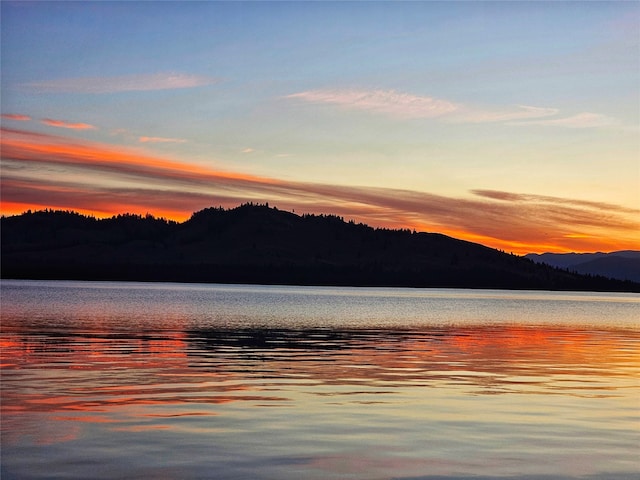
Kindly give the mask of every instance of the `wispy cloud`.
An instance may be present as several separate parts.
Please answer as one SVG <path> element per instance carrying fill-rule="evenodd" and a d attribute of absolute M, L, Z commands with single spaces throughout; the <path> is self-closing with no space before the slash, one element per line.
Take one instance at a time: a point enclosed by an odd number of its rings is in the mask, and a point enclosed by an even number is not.
<path fill-rule="evenodd" d="M 2 128 L 1 146 L 3 159 L 19 161 L 24 164 L 56 165 L 84 169 L 88 171 L 108 173 L 137 177 L 141 180 L 189 181 L 199 185 L 206 185 L 209 181 L 247 182 L 271 184 L 275 181 L 261 177 L 214 170 L 209 168 L 192 165 L 148 155 L 132 149 L 126 149 L 94 142 L 85 142 L 65 137 L 13 129 Z"/>
<path fill-rule="evenodd" d="M 521 105 L 517 105 L 507 109 L 483 109 L 466 107 L 462 108 L 459 115 L 453 116 L 453 120 L 463 122 L 475 123 L 504 122 L 516 120 L 546 117 L 552 116 L 558 114 L 559 110 L 555 108 L 540 107 Z"/>
<path fill-rule="evenodd" d="M 431 118 L 453 123 L 498 123 L 517 126 L 537 125 L 570 128 L 589 128 L 604 127 L 616 124 L 616 120 L 602 114 L 586 112 L 560 117 L 561 112 L 558 108 L 521 105 L 502 107 L 489 106 L 479 107 L 449 100 L 398 92 L 393 90 L 321 89 L 301 92 L 289 95 L 284 98 L 315 104 L 334 105 L 346 109 L 366 111 L 401 119 L 424 119 Z"/>
<path fill-rule="evenodd" d="M 241 153 L 246 154 L 253 153 L 255 150 L 252 148 L 249 147 L 242 150 Z"/>
<path fill-rule="evenodd" d="M 143 74 L 108 77 L 82 77 L 59 79 L 23 84 L 26 89 L 41 93 L 66 93 L 99 94 L 133 91 L 147 91 L 192 88 L 215 84 L 220 81 L 216 78 L 204 76 L 180 73 L 158 73 L 154 74 Z"/>
<path fill-rule="evenodd" d="M 518 193 L 481 189 L 475 189 L 470 192 L 478 196 L 499 200 L 513 202 L 541 202 L 561 204 L 577 205 L 583 207 L 611 211 L 615 211 L 632 214 L 640 213 L 640 210 L 626 208 L 617 205 L 604 202 L 598 202 L 542 195 Z"/>
<path fill-rule="evenodd" d="M 448 101 L 425 96 L 421 96 L 398 92 L 394 90 L 312 90 L 288 95 L 286 98 L 315 103 L 333 104 L 346 108 L 369 111 L 388 115 L 400 118 L 429 118 L 441 116 L 457 110 L 458 106 Z"/>
<path fill-rule="evenodd" d="M 3 212 L 7 212 L 6 204 L 34 208 L 54 207 L 100 211 L 109 214 L 146 211 L 175 218 L 187 218 L 193 211 L 213 205 L 234 206 L 245 201 L 268 201 L 281 208 L 302 212 L 338 214 L 377 226 L 412 228 L 421 231 L 434 231 L 520 253 L 531 251 L 605 251 L 640 248 L 640 210 L 604 203 L 540 195 L 476 189 L 468 197 L 453 197 L 400 189 L 332 185 L 289 181 L 216 170 L 207 167 L 187 164 L 128 149 L 56 136 L 3 128 L 1 140 L 4 173 L 1 179 Z M 70 180 L 84 178 L 81 184 Z M 52 177 L 51 171 L 62 172 Z"/>
<path fill-rule="evenodd" d="M 175 138 L 157 137 L 142 136 L 138 139 L 140 143 L 185 143 L 188 141 L 184 139 Z"/>
<path fill-rule="evenodd" d="M 9 120 L 20 121 L 27 121 L 31 120 L 31 117 L 27 115 L 17 114 L 3 114 L 2 113 L 1 118 Z"/>
<path fill-rule="evenodd" d="M 41 120 L 41 123 L 50 126 L 61 128 L 71 129 L 78 130 L 86 130 L 95 129 L 98 127 L 85 123 L 71 123 L 60 120 L 46 118 Z"/>
<path fill-rule="evenodd" d="M 512 122 L 511 125 L 535 125 L 555 127 L 576 128 L 594 128 L 615 125 L 616 121 L 613 118 L 600 114 L 588 112 L 584 112 L 568 117 L 520 122 Z"/>

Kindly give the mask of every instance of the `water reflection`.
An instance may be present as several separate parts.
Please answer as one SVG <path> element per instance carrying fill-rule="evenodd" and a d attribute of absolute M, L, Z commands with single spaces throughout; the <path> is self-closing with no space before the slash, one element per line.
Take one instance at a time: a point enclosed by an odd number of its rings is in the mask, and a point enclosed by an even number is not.
<path fill-rule="evenodd" d="M 259 329 L 233 330 L 192 330 L 188 331 L 190 366 L 213 371 L 238 372 L 250 376 L 271 374 L 279 378 L 295 377 L 320 382 L 339 382 L 372 385 L 387 383 L 410 385 L 415 382 L 420 385 L 448 383 L 468 386 L 470 393 L 488 393 L 525 392 L 536 386 L 548 393 L 557 393 L 563 390 L 562 378 L 565 374 L 573 378 L 574 385 L 566 390 L 567 394 L 578 395 L 602 394 L 611 387 L 591 382 L 589 390 L 579 391 L 574 386 L 578 378 L 625 377 L 637 372 L 640 353 L 634 346 L 640 339 L 639 332 L 632 330 L 587 330 L 572 328 L 539 328 L 508 326 L 466 326 L 432 328 L 416 330 L 385 330 L 375 329 L 341 330 L 314 329 L 308 330 Z"/>
<path fill-rule="evenodd" d="M 33 301 L 3 309 L 1 340 L 2 478 L 276 478 L 283 479 L 498 478 L 632 478 L 640 469 L 637 457 L 640 386 L 640 329 L 623 321 L 620 326 L 594 324 L 497 321 L 397 322 L 356 322 L 352 316 L 347 328 L 323 321 L 317 326 L 282 320 L 269 329 L 255 316 L 235 314 L 225 319 L 221 309 L 205 318 L 204 310 L 187 302 L 161 315 L 157 306 L 146 304 L 153 315 L 145 317 L 138 306 L 129 322 L 121 305 L 109 310 L 98 292 L 91 291 L 96 300 L 78 307 L 60 306 L 52 313 Z"/>
<path fill-rule="evenodd" d="M 585 330 L 569 327 L 539 328 L 504 326 L 473 326 L 394 330 L 376 329 L 333 330 L 325 329 L 191 329 L 184 332 L 170 330 L 137 334 L 130 332 L 65 330 L 35 332 L 17 327 L 3 332 L 3 411 L 6 419 L 22 412 L 64 412 L 69 411 L 101 413 L 121 406 L 206 404 L 211 405 L 239 401 L 282 404 L 292 400 L 282 390 L 279 395 L 264 395 L 274 385 L 281 387 L 287 383 L 352 387 L 331 392 L 319 391 L 318 395 L 358 395 L 364 387 L 389 389 L 419 387 L 455 388 L 472 395 L 519 393 L 554 394 L 588 397 L 622 396 L 622 390 L 635 385 L 640 363 L 640 332 L 626 329 Z M 82 421 L 96 421 L 93 417 L 76 418 Z"/>

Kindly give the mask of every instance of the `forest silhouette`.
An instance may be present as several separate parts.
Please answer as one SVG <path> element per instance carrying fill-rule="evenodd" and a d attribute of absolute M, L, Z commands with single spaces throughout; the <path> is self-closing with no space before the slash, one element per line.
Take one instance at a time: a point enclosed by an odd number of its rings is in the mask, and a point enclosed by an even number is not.
<path fill-rule="evenodd" d="M 534 262 L 525 258 L 440 234 L 370 227 L 335 215 L 299 215 L 260 204 L 247 203 L 233 209 L 209 208 L 194 213 L 187 221 L 180 223 L 147 215 L 122 214 L 103 220 L 70 211 L 45 210 L 2 218 L 0 222 L 2 246 L 2 278 L 108 280 L 313 285 L 437 287 L 609 291 L 640 291 L 639 283 L 580 274 Z"/>

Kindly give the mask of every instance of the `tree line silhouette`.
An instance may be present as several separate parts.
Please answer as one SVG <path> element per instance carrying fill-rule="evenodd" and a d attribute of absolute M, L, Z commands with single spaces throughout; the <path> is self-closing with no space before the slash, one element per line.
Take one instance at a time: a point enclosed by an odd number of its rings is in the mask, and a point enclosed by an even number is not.
<path fill-rule="evenodd" d="M 248 203 L 232 209 L 212 207 L 193 213 L 189 219 L 181 223 L 148 215 L 120 214 L 107 219 L 98 219 L 71 211 L 43 210 L 0 219 L 2 246 L 2 278 L 19 278 L 238 283 L 328 285 L 487 288 L 564 290 L 640 291 L 640 284 L 582 275 L 536 263 L 530 260 L 473 243 L 455 239 L 441 234 L 417 232 L 406 229 L 375 228 L 334 215 L 296 214 L 261 204 Z"/>

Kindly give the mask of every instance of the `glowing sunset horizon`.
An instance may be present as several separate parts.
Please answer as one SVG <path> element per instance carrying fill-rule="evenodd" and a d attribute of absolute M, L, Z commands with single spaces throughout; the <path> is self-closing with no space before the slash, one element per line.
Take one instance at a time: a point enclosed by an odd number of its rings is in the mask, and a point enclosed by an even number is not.
<path fill-rule="evenodd" d="M 516 253 L 640 250 L 640 36 L 640 6 L 636 3 L 381 3 L 172 3 L 3 3 L 2 152 L 1 215 L 17 215 L 29 210 L 62 209 L 102 218 L 124 213 L 147 214 L 183 222 L 194 212 L 211 206 L 231 208 L 247 202 L 264 203 L 298 213 L 334 214 L 373 226 L 435 232 Z"/>
<path fill-rule="evenodd" d="M 246 201 L 267 202 L 279 208 L 307 213 L 333 213 L 377 227 L 403 228 L 442 233 L 458 238 L 517 253 L 552 251 L 608 251 L 640 248 L 640 223 L 636 219 L 640 211 L 616 205 L 582 200 L 486 190 L 472 190 L 466 198 L 454 198 L 407 190 L 373 187 L 351 187 L 280 180 L 212 169 L 157 157 L 141 151 L 28 131 L 3 129 L 1 143 L 4 161 L 11 171 L 2 178 L 2 211 L 4 215 L 15 215 L 29 210 L 62 209 L 102 218 L 124 213 L 147 214 L 183 222 L 194 212 L 212 206 L 234 207 Z M 65 169 L 68 180 L 54 182 L 37 174 L 43 168 Z M 11 169 L 22 173 L 17 175 Z"/>

